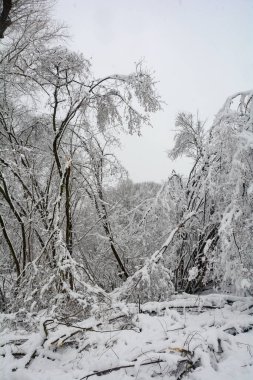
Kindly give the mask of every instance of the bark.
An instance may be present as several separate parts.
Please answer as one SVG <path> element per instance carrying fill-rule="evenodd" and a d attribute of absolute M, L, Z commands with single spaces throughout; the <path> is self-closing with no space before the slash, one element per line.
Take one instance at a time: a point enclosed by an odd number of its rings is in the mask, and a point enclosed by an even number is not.
<path fill-rule="evenodd" d="M 11 21 L 9 17 L 9 14 L 11 10 L 12 6 L 12 0 L 3 0 L 3 6 L 2 11 L 0 17 L 0 38 L 4 38 L 4 33 L 9 26 L 11 25 Z"/>
<path fill-rule="evenodd" d="M 17 277 L 21 276 L 20 275 L 20 267 L 18 259 L 11 241 L 7 232 L 5 224 L 3 219 L 0 213 L 0 222 L 1 228 L 7 244 L 9 248 L 10 252 L 11 255 L 14 262 L 15 268 L 17 273 Z"/>

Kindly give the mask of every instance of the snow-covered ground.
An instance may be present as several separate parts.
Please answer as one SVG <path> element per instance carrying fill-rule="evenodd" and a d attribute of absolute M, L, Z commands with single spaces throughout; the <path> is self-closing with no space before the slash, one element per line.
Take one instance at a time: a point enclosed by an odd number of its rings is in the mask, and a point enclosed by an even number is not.
<path fill-rule="evenodd" d="M 91 317 L 82 322 L 71 322 L 51 320 L 42 315 L 27 316 L 22 321 L 22 315 L 14 316 L 2 314 L 0 322 L 3 327 L 0 336 L 0 366 L 1 380 L 60 380 L 89 379 L 120 380 L 133 379 L 140 380 L 159 379 L 222 380 L 253 380 L 253 299 L 214 294 L 197 297 L 187 295 L 175 296 L 170 302 L 150 303 L 140 306 L 132 304 L 119 304 L 112 309 L 105 311 L 100 318 Z"/>

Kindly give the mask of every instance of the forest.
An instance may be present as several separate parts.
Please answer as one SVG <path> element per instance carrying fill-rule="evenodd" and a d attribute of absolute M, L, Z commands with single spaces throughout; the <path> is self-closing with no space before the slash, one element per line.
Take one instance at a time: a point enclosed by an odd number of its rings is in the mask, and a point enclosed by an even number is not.
<path fill-rule="evenodd" d="M 162 109 L 162 101 L 156 89 L 156 79 L 141 63 L 137 63 L 129 75 L 114 73 L 105 77 L 95 77 L 90 60 L 66 47 L 67 29 L 53 20 L 51 13 L 53 3 L 49 0 L 3 0 L 0 18 L 0 311 L 0 368 L 5 380 L 46 379 L 64 380 L 96 378 L 113 379 L 238 379 L 252 379 L 253 357 L 252 332 L 253 320 L 253 89 L 232 94 L 219 109 L 210 128 L 192 112 L 179 112 L 175 117 L 176 134 L 173 148 L 167 152 L 172 161 L 184 156 L 191 160 L 192 167 L 188 177 L 174 171 L 161 184 L 153 182 L 134 183 L 114 152 L 120 144 L 120 134 L 138 134 L 150 124 L 151 115 Z"/>

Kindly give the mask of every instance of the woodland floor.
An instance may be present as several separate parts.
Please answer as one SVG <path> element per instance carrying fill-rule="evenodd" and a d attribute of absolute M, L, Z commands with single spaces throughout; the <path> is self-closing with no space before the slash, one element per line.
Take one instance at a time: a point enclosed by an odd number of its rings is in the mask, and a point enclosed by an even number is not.
<path fill-rule="evenodd" d="M 99 318 L 91 317 L 81 322 L 76 321 L 67 324 L 63 321 L 46 319 L 42 314 L 29 317 L 29 321 L 20 319 L 17 315 L 0 314 L 0 322 L 3 327 L 0 336 L 0 366 L 1 380 L 71 380 L 78 379 L 125 380 L 129 379 L 142 380 L 160 379 L 219 380 L 253 380 L 253 297 L 239 297 L 217 294 L 198 296 L 185 295 L 173 296 L 170 302 L 152 302 L 140 306 L 133 304 L 119 304 Z"/>

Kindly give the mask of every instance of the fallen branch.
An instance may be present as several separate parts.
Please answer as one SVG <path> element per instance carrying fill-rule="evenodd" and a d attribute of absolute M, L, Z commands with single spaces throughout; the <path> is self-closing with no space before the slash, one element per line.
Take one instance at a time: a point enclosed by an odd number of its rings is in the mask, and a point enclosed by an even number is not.
<path fill-rule="evenodd" d="M 75 325 L 62 323 L 63 322 L 59 322 L 58 325 L 64 325 L 71 328 L 75 328 L 75 330 L 68 334 L 64 334 L 60 336 L 52 341 L 49 341 L 49 344 L 52 345 L 63 346 L 66 342 L 69 339 L 75 335 L 79 333 L 93 332 L 98 333 L 109 333 L 123 331 L 129 330 L 127 331 L 133 331 L 137 333 L 140 333 L 140 329 L 136 328 L 124 328 L 105 330 L 98 330 L 93 327 L 83 327 Z M 102 326 L 102 323 L 99 323 L 94 326 L 97 327 Z"/>
<path fill-rule="evenodd" d="M 99 376 L 106 375 L 114 371 L 118 371 L 118 370 L 127 368 L 131 368 L 135 367 L 136 364 L 128 364 L 130 365 L 125 365 L 114 367 L 100 371 L 96 371 L 81 378 L 80 380 L 85 380 L 93 376 Z M 157 359 L 157 360 L 150 361 L 145 363 L 141 363 L 140 366 L 150 365 L 153 364 L 157 364 L 165 361 L 161 359 Z"/>
<path fill-rule="evenodd" d="M 0 347 L 3 347 L 10 344 L 15 344 L 13 345 L 19 346 L 25 343 L 28 339 L 19 339 L 15 340 L 11 340 L 4 343 L 0 345 Z"/>
<path fill-rule="evenodd" d="M 251 323 L 249 326 L 241 327 L 240 329 L 236 329 L 235 327 L 228 328 L 224 330 L 223 331 L 231 335 L 235 336 L 241 333 L 245 333 L 253 329 L 253 325 Z"/>
<path fill-rule="evenodd" d="M 174 370 L 169 374 L 175 376 L 176 380 L 180 380 L 183 376 L 183 375 L 196 368 L 197 364 L 188 359 L 184 359 L 179 361 L 176 370 Z M 117 371 L 121 369 L 131 368 L 135 367 L 136 363 L 132 363 L 131 364 L 119 366 L 114 367 L 99 371 L 95 371 L 85 376 L 78 380 L 86 380 L 93 376 L 101 376 L 109 374 L 112 372 Z M 149 365 L 162 363 L 167 362 L 164 360 L 159 358 L 159 359 L 146 362 L 140 364 L 140 366 L 144 366 Z M 179 351 L 182 352 L 182 350 Z M 136 358 L 135 361 L 136 362 Z"/>
<path fill-rule="evenodd" d="M 48 337 L 48 332 L 47 325 L 53 323 L 53 320 L 49 319 L 47 320 L 45 320 L 42 324 L 43 335 L 41 338 L 40 347 L 44 347 L 43 346 Z M 38 348 L 36 347 L 31 354 L 27 355 L 26 353 L 24 356 L 28 356 L 26 361 L 25 362 L 24 367 L 27 368 L 28 368 L 32 360 L 37 356 L 37 352 Z M 22 356 L 22 353 L 16 353 L 16 356 Z M 17 369 L 16 367 L 12 369 L 12 371 L 16 371 Z M 14 354 L 15 356 L 15 353 Z"/>

